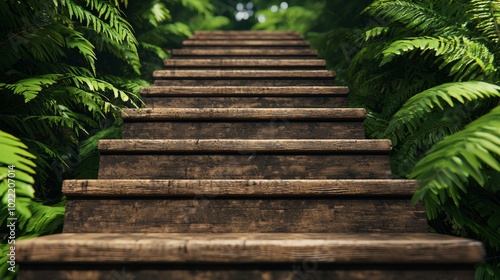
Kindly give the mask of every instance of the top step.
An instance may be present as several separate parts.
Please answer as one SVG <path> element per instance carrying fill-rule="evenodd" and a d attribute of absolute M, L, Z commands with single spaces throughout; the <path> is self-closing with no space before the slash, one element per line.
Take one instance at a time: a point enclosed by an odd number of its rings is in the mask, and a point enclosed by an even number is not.
<path fill-rule="evenodd" d="M 288 40 L 300 40 L 304 38 L 297 32 L 289 31 L 198 31 L 188 38 L 194 40 L 198 39 L 213 40 L 227 39 L 238 40 Z"/>
<path fill-rule="evenodd" d="M 300 36 L 300 33 L 295 31 L 274 31 L 252 30 L 230 30 L 228 31 L 197 31 L 193 34 L 196 35 L 262 35 L 271 34 L 275 36 L 288 35 L 286 36 L 291 35 Z"/>

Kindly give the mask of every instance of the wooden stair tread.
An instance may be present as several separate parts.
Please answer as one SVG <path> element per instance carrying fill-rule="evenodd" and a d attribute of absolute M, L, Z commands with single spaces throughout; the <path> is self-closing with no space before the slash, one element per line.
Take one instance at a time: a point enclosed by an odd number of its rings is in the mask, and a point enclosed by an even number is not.
<path fill-rule="evenodd" d="M 232 35 L 219 35 L 221 34 L 210 35 L 202 34 L 189 36 L 188 40 L 259 40 L 257 41 L 264 40 L 274 41 L 289 40 L 300 40 L 304 38 L 298 35 L 283 35 L 267 34 L 263 33 L 265 34 L 255 35 L 251 34 L 247 35 L 240 35 L 236 34 Z"/>
<path fill-rule="evenodd" d="M 335 120 L 364 120 L 366 113 L 366 109 L 350 108 L 257 108 L 153 108 L 147 108 L 143 109 L 125 109 L 122 114 L 122 118 L 127 121 L 132 120 L 146 120 L 151 121 L 158 120 L 232 120 L 236 121 L 247 120 L 251 121 L 279 119 L 294 120 L 324 120 L 328 121 Z"/>
<path fill-rule="evenodd" d="M 328 78 L 335 78 L 335 72 L 326 70 L 285 70 L 287 71 L 279 70 L 158 70 L 153 72 L 153 77 L 157 79 L 168 79 L 191 78 L 208 78 L 221 79 L 242 78 L 249 79 L 272 78 L 313 78 L 317 79 Z"/>
<path fill-rule="evenodd" d="M 308 56 L 315 57 L 319 54 L 316 50 L 304 49 L 262 49 L 246 48 L 224 49 L 202 49 L 190 48 L 188 49 L 176 49 L 172 50 L 172 54 L 175 56 L 179 55 L 180 56 L 184 55 L 189 56 L 254 56 Z"/>
<path fill-rule="evenodd" d="M 275 36 L 282 35 L 295 35 L 299 36 L 300 34 L 299 32 L 295 31 L 278 31 L 256 30 L 223 30 L 225 31 L 219 30 L 212 30 L 208 31 L 203 30 L 199 30 L 194 32 L 195 35 L 235 35 L 233 34 L 240 35 L 248 35 L 252 34 L 254 35 L 271 34 Z"/>
<path fill-rule="evenodd" d="M 271 197 L 296 196 L 300 197 L 313 196 L 331 197 L 354 196 L 412 196 L 417 188 L 417 183 L 411 180 L 374 179 L 370 180 L 354 179 L 336 180 L 176 180 L 114 179 L 102 180 L 65 180 L 63 184 L 63 193 L 67 196 L 136 196 L 140 197 L 155 196 L 164 196 L 175 197 L 203 195 L 210 197 L 215 196 L 234 196 L 257 197 L 262 196 Z"/>
<path fill-rule="evenodd" d="M 340 86 L 284 86 L 280 87 L 266 86 L 214 86 L 210 87 L 188 86 L 153 86 L 141 88 L 141 94 L 146 97 L 153 96 L 237 96 L 298 96 L 321 95 L 334 95 L 347 96 L 349 91 L 348 87 Z"/>
<path fill-rule="evenodd" d="M 286 263 L 301 262 L 305 259 L 322 263 L 372 263 L 376 264 L 389 263 L 474 263 L 482 261 L 484 250 L 480 242 L 459 238 L 433 234 L 327 234 L 246 233 L 228 234 L 196 234 L 127 233 L 123 234 L 101 233 L 64 233 L 31 239 L 16 242 L 16 256 L 23 262 L 47 262 L 51 261 L 66 262 L 108 263 L 117 262 L 161 262 L 182 263 L 191 262 L 214 263 Z"/>
<path fill-rule="evenodd" d="M 224 139 L 184 139 L 180 140 L 166 139 L 134 139 L 130 140 L 122 139 L 115 139 L 113 140 L 100 140 L 98 146 L 100 153 L 136 153 L 159 152 L 236 152 L 247 151 L 277 153 L 305 153 L 303 154 L 316 153 L 361 152 L 388 153 L 391 149 L 391 140 L 358 139 L 354 140 L 320 140 L 310 139 L 304 140 L 274 139 L 270 140 Z"/>
<path fill-rule="evenodd" d="M 326 61 L 319 59 L 297 60 L 299 59 L 169 59 L 164 61 L 164 65 L 168 67 L 214 67 L 214 66 L 235 67 L 251 66 L 256 67 L 290 67 L 297 66 L 320 67 L 326 67 Z"/>
<path fill-rule="evenodd" d="M 227 46 L 231 47 L 238 46 L 250 46 L 254 47 L 261 46 L 274 46 L 278 47 L 289 46 L 299 46 L 308 47 L 309 43 L 303 40 L 297 39 L 295 40 L 289 39 L 287 40 L 274 41 L 264 40 L 187 40 L 183 42 L 183 46 L 188 47 L 195 46 L 200 47 L 223 46 Z"/>

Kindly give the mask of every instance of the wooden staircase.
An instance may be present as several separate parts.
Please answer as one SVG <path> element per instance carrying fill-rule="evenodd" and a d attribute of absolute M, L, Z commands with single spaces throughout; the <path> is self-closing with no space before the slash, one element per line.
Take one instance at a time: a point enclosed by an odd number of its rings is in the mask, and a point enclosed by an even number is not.
<path fill-rule="evenodd" d="M 141 110 L 128 109 L 123 112 L 123 140 L 100 140 L 101 161 L 98 180 L 66 180 L 63 187 L 67 200 L 64 233 L 18 242 L 17 253 L 21 266 L 19 279 L 364 279 L 473 279 L 474 265 L 482 260 L 484 252 L 481 243 L 471 240 L 427 233 L 427 223 L 423 207 L 411 205 L 409 201 L 416 187 L 415 181 L 391 179 L 389 159 L 390 140 L 364 140 L 365 109 L 347 108 L 347 88 L 334 85 L 335 73 L 325 70 L 325 61 L 316 59 L 316 54 L 296 32 L 231 31 L 227 32 L 198 32 L 184 43 L 183 49 L 173 51 L 173 59 L 165 61 L 166 70 L 154 72 L 155 85 L 142 90 L 146 107 Z"/>

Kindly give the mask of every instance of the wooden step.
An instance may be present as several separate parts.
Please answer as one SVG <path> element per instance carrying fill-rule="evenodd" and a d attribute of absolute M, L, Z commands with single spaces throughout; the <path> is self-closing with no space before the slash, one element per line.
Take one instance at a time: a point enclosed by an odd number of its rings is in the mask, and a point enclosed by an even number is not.
<path fill-rule="evenodd" d="M 364 109 L 338 108 L 334 109 L 311 109 L 297 108 L 291 109 L 275 108 L 198 108 L 158 108 L 154 109 L 125 109 L 121 115 L 124 121 L 122 138 L 127 139 L 201 139 L 206 138 L 229 139 L 233 138 L 240 139 L 362 139 L 365 137 L 363 122 L 366 114 Z"/>
<path fill-rule="evenodd" d="M 168 68 L 183 69 L 229 69 L 277 70 L 321 70 L 326 68 L 326 61 L 319 59 L 310 59 L 306 60 L 290 59 L 214 59 L 169 59 L 164 61 L 164 65 Z"/>
<path fill-rule="evenodd" d="M 412 206 L 409 201 L 417 186 L 415 182 L 406 180 L 74 180 L 65 182 L 63 192 L 67 196 L 64 232 L 242 232 L 422 232 L 427 230 L 427 219 L 422 205 Z M 107 213 L 104 218 L 97 213 Z M 155 215 L 160 210 L 163 215 Z"/>
<path fill-rule="evenodd" d="M 373 179 L 367 180 L 354 180 L 350 179 L 338 180 L 209 180 L 144 180 L 138 179 L 134 180 L 116 179 L 112 180 L 98 179 L 94 180 L 64 180 L 63 185 L 63 193 L 68 197 L 112 197 L 116 196 L 125 197 L 193 197 L 197 196 L 209 198 L 222 197 L 261 197 L 265 196 L 270 198 L 277 197 L 333 197 L 337 198 L 342 197 L 346 198 L 359 197 L 393 197 L 410 198 L 417 189 L 417 182 L 412 180 L 388 179 L 377 180 Z"/>
<path fill-rule="evenodd" d="M 151 109 L 148 108 L 144 109 L 124 109 L 121 117 L 125 120 L 148 121 L 177 120 L 219 120 L 242 121 L 258 121 L 256 120 L 270 121 L 274 119 L 286 120 L 311 121 L 330 121 L 334 120 L 347 121 L 363 121 L 366 116 L 366 110 L 359 108 L 263 108 L 161 108 Z"/>
<path fill-rule="evenodd" d="M 105 279 L 119 276 L 128 279 L 239 279 L 373 279 L 377 280 L 396 279 L 473 279 L 474 265 L 483 260 L 484 250 L 480 242 L 433 234 L 306 234 L 209 234 L 111 233 L 96 233 L 78 234 L 64 233 L 16 242 L 17 258 L 21 264 L 20 279 Z"/>
<path fill-rule="evenodd" d="M 154 179 L 296 179 L 390 179 L 390 167 L 388 154 L 390 150 L 390 141 L 386 140 L 237 140 L 224 139 L 216 140 L 211 139 L 191 140 L 101 140 L 99 144 L 101 159 L 99 178 L 104 179 Z"/>
<path fill-rule="evenodd" d="M 207 153 L 232 153 L 242 151 L 250 151 L 262 153 L 298 154 L 307 153 L 305 154 L 318 153 L 322 154 L 337 153 L 388 153 L 391 149 L 391 140 L 364 139 L 360 140 L 306 140 L 302 139 L 280 140 L 253 140 L 231 139 L 199 139 L 163 140 L 157 139 L 153 140 L 137 139 L 130 140 L 122 139 L 114 139 L 112 140 L 100 140 L 98 145 L 100 153 L 122 153 L 129 154 L 152 153 L 196 153 L 200 152 Z"/>
<path fill-rule="evenodd" d="M 249 34 L 251 35 L 243 35 L 239 34 L 229 35 L 220 34 L 222 35 L 215 34 L 217 35 L 208 35 L 204 34 L 196 35 L 189 36 L 188 40 L 248 40 L 259 40 L 257 41 L 264 40 L 276 41 L 285 40 L 300 40 L 304 38 L 299 35 L 292 35 L 294 34 L 286 35 L 282 35 L 276 36 L 278 35 L 270 33 L 268 34 L 264 33 L 264 34 L 255 35 Z"/>
<path fill-rule="evenodd" d="M 154 81 L 155 86 L 249 86 L 320 86 L 333 86 L 335 83 L 335 72 L 324 70 L 289 70 L 285 71 L 273 70 L 158 70 L 153 72 Z"/>
<path fill-rule="evenodd" d="M 198 79 L 237 79 L 241 78 L 254 79 L 308 79 L 312 78 L 323 79 L 335 79 L 335 72 L 326 70 L 247 70 L 157 70 L 153 72 L 153 77 L 156 79 L 181 79 L 185 78 Z"/>
<path fill-rule="evenodd" d="M 296 31 L 275 31 L 253 30 L 240 30 L 218 31 L 209 31 L 199 30 L 194 33 L 194 35 L 206 35 L 210 36 L 215 35 L 267 35 L 279 36 L 284 35 L 291 35 L 300 36 L 300 33 Z"/>
<path fill-rule="evenodd" d="M 317 86 L 308 87 L 294 86 L 287 87 L 223 86 L 201 87 L 193 86 L 154 86 L 140 89 L 146 107 L 153 108 L 165 107 L 174 108 L 282 108 L 343 108 L 348 107 L 347 94 L 348 96 L 348 87 L 330 86 L 321 87 Z"/>
<path fill-rule="evenodd" d="M 197 58 L 202 59 L 222 57 L 245 58 L 270 58 L 291 59 L 289 58 L 298 59 L 316 59 L 318 54 L 316 50 L 302 49 L 263 49 L 245 48 L 223 49 L 214 49 L 192 48 L 187 49 L 176 49 L 172 50 L 173 58 Z"/>
<path fill-rule="evenodd" d="M 303 40 L 273 40 L 275 41 L 267 40 L 187 40 L 183 42 L 183 48 L 189 48 L 193 47 L 197 48 L 230 47 L 232 48 L 237 47 L 268 48 L 309 48 L 309 43 Z"/>

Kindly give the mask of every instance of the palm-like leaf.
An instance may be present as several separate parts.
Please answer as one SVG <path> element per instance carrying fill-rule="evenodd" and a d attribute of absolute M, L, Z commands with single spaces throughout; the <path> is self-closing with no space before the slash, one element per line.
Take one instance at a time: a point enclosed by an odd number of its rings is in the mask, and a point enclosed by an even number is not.
<path fill-rule="evenodd" d="M 463 82 L 448 83 L 431 88 L 414 96 L 407 101 L 393 117 L 390 122 L 385 133 L 386 136 L 397 135 L 400 140 L 404 131 L 411 134 L 428 119 L 427 115 L 433 112 L 437 109 L 444 110 L 446 106 L 454 107 L 456 103 L 464 103 L 469 101 L 494 97 L 500 97 L 500 87 L 492 84 L 476 81 Z"/>
<path fill-rule="evenodd" d="M 418 162 L 410 176 L 420 181 L 421 187 L 414 196 L 414 202 L 426 198 L 430 218 L 435 217 L 437 212 L 433 205 L 439 205 L 443 203 L 450 197 L 459 206 L 461 197 L 459 191 L 467 192 L 466 183 L 471 177 L 481 185 L 484 185 L 487 179 L 483 170 L 488 167 L 500 172 L 500 162 L 497 160 L 500 155 L 500 106 L 494 109 L 489 113 L 483 116 L 466 126 L 465 129 L 446 138 L 442 141 L 436 144 L 432 149 L 428 151 L 427 155 Z"/>
<path fill-rule="evenodd" d="M 420 50 L 424 53 L 430 51 L 435 52 L 435 55 L 443 58 L 440 67 L 442 69 L 450 65 L 450 76 L 455 76 L 457 81 L 466 78 L 473 79 L 479 76 L 488 76 L 497 71 L 494 64 L 494 56 L 486 46 L 481 43 L 472 41 L 464 37 L 430 37 L 426 36 L 395 41 L 383 51 L 384 57 L 381 62 L 381 66 L 393 60 L 397 56 L 410 52 L 416 49 Z"/>

